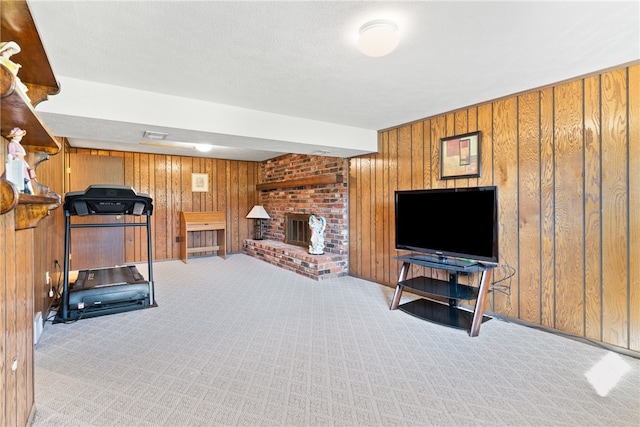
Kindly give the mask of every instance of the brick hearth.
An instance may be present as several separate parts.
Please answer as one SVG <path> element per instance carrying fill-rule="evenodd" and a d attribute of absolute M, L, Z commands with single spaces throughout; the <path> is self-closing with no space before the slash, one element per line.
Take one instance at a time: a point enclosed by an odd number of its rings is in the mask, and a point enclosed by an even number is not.
<path fill-rule="evenodd" d="M 243 252 L 246 254 L 270 263 L 279 267 L 289 270 L 318 281 L 347 275 L 348 271 L 348 263 L 345 256 L 341 255 L 326 253 L 323 255 L 312 255 L 303 247 L 287 244 L 283 242 L 272 240 L 257 240 L 247 239 L 243 241 Z"/>

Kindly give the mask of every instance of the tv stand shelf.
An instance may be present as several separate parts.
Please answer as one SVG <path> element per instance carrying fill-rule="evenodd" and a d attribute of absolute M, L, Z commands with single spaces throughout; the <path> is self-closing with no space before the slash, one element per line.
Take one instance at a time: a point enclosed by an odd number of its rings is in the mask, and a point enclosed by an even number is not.
<path fill-rule="evenodd" d="M 411 256 L 402 256 L 395 258 L 403 262 L 397 286 L 390 306 L 391 310 L 399 309 L 422 319 L 447 326 L 468 330 L 471 337 L 479 335 L 480 324 L 490 319 L 484 314 L 484 305 L 486 300 L 494 266 L 490 265 L 460 262 L 442 262 L 435 258 L 431 258 Z M 406 279 L 411 264 L 419 265 L 449 272 L 449 281 L 422 276 Z M 480 286 L 476 287 L 458 283 L 458 275 L 463 274 L 471 274 L 476 273 L 481 273 Z M 429 298 L 435 298 L 439 300 L 419 299 L 400 305 L 399 301 L 405 288 L 410 289 L 416 294 Z M 476 300 L 474 311 L 465 310 L 457 305 L 459 300 Z M 448 300 L 448 304 L 440 300 L 441 299 Z"/>

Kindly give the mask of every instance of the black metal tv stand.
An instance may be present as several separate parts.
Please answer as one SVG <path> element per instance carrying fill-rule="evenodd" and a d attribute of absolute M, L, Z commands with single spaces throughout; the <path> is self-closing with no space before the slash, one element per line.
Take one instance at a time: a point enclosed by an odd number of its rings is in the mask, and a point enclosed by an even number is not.
<path fill-rule="evenodd" d="M 64 203 L 65 223 L 65 251 L 63 288 L 60 305 L 54 323 L 66 322 L 86 318 L 156 306 L 155 300 L 152 264 L 151 217 L 153 209 L 152 199 L 149 195 L 136 193 L 131 187 L 108 185 L 92 185 L 83 192 L 71 192 L 66 194 Z M 147 232 L 148 280 L 144 279 L 135 266 L 129 265 L 80 270 L 74 282 L 70 283 L 69 261 L 70 255 L 70 239 L 71 229 L 96 227 L 145 227 Z M 71 216 L 99 215 L 123 215 L 146 216 L 146 222 L 118 223 L 72 223 Z"/>
<path fill-rule="evenodd" d="M 396 257 L 402 264 L 397 286 L 390 306 L 391 310 L 399 309 L 420 318 L 436 323 L 461 329 L 468 330 L 470 337 L 478 336 L 482 322 L 489 320 L 483 313 L 494 266 L 457 260 L 446 260 L 424 256 L 408 255 Z M 408 271 L 412 264 L 443 270 L 449 272 L 449 281 L 429 277 L 419 276 L 407 280 Z M 481 273 L 479 288 L 458 283 L 458 275 L 463 274 L 472 274 Z M 406 287 L 415 293 L 422 296 L 436 299 L 419 299 L 400 305 L 401 294 Z M 465 310 L 457 305 L 459 300 L 476 300 L 474 311 Z"/>

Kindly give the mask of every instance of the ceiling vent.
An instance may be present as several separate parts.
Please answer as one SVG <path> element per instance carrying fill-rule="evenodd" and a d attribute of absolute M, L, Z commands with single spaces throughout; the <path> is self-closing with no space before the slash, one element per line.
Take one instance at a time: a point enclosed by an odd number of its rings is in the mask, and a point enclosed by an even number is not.
<path fill-rule="evenodd" d="M 152 140 L 164 140 L 168 135 L 168 133 L 159 132 L 153 131 L 145 131 L 143 135 L 144 138 Z"/>

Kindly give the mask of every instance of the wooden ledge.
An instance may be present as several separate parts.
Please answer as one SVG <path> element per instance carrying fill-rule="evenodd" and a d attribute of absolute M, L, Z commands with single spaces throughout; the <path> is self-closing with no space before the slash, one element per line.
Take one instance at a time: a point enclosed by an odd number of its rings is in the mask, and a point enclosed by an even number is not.
<path fill-rule="evenodd" d="M 297 179 L 265 183 L 256 185 L 256 190 L 261 191 L 279 189 L 284 188 L 301 187 L 315 185 L 334 184 L 343 182 L 343 174 L 336 174 L 334 175 L 320 175 Z"/>

